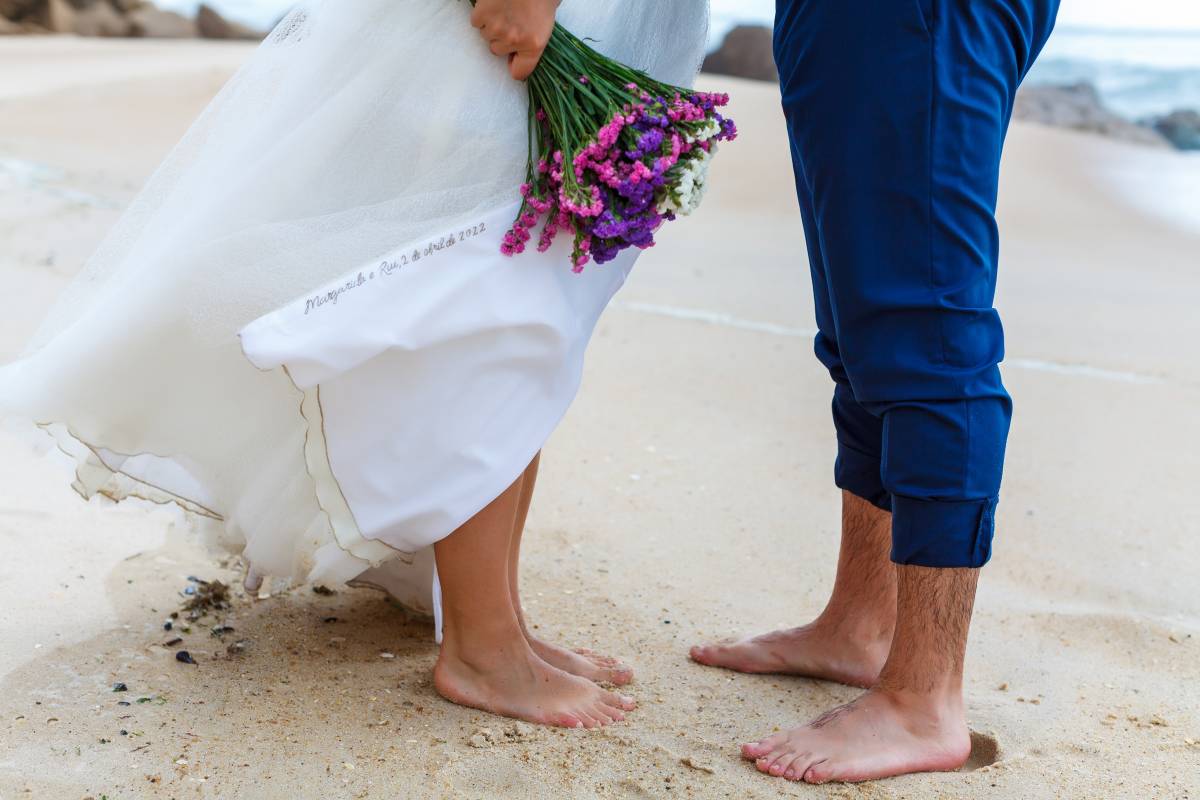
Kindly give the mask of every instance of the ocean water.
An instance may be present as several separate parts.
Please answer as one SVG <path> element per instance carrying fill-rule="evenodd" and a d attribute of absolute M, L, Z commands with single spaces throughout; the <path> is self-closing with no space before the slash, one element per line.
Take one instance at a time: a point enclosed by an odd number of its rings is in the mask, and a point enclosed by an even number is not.
<path fill-rule="evenodd" d="M 1027 79 L 1031 83 L 1071 83 L 1085 81 L 1095 85 L 1106 104 L 1119 113 L 1137 119 L 1183 108 L 1200 110 L 1200 30 L 1148 31 L 1095 28 L 1061 23 Z M 729 29 L 739 23 L 772 24 L 775 0 L 713 0 L 712 29 L 714 47 Z M 1086 18 L 1080 11 L 1085 0 L 1075 0 L 1075 6 L 1064 6 L 1068 20 Z M 1130 14 L 1133 21 L 1138 18 L 1136 4 L 1130 4 Z M 1200 0 L 1185 0 L 1194 4 Z"/>
<path fill-rule="evenodd" d="M 1026 80 L 1032 83 L 1068 83 L 1084 81 L 1094 84 L 1107 105 L 1122 114 L 1135 119 L 1184 108 L 1200 111 L 1200 32 L 1117 32 L 1091 29 L 1061 28 L 1055 32 Z"/>
<path fill-rule="evenodd" d="M 1200 110 L 1200 30 L 1145 31 L 1141 30 L 1086 27 L 1070 21 L 1088 20 L 1087 0 L 1064 0 L 1060 24 L 1027 79 L 1031 83 L 1071 83 L 1085 81 L 1095 85 L 1106 104 L 1119 113 L 1137 119 L 1183 108 Z M 715 47 L 727 31 L 738 23 L 772 24 L 775 0 L 713 0 L 712 24 L 713 42 Z M 1190 24 L 1196 15 L 1186 16 L 1176 7 L 1176 13 L 1166 17 L 1180 19 L 1182 24 Z M 1138 4 L 1129 5 L 1130 25 L 1140 22 Z M 1178 0 L 1186 6 L 1199 0 Z"/>
<path fill-rule="evenodd" d="M 1031 83 L 1055 83 L 1087 81 L 1096 85 L 1107 105 L 1131 118 L 1139 118 L 1179 108 L 1200 109 L 1200 29 L 1152 32 L 1106 28 L 1078 27 L 1078 21 L 1088 21 L 1091 0 L 1064 0 L 1060 25 L 1028 79 Z M 772 24 L 776 0 L 712 0 L 712 46 L 717 46 L 727 31 L 737 23 Z M 208 0 L 224 14 L 260 27 L 268 27 L 291 6 L 290 0 Z M 189 13 L 194 11 L 198 0 L 158 0 L 159 5 Z M 1190 25 L 1197 13 L 1181 14 L 1177 5 L 1174 12 L 1164 17 Z M 1143 22 L 1138 3 L 1128 5 L 1129 26 Z M 1170 0 L 1190 6 L 1200 0 Z M 1160 6 L 1168 0 L 1142 0 Z"/>

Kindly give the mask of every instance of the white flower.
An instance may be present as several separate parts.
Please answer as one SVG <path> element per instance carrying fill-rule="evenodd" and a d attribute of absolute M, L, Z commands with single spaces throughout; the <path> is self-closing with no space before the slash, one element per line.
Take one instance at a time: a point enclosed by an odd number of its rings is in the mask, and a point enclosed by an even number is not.
<path fill-rule="evenodd" d="M 692 143 L 708 141 L 721 132 L 721 125 L 715 120 L 708 120 L 704 126 L 695 134 L 687 136 L 687 142 Z"/>
<path fill-rule="evenodd" d="M 715 148 L 715 144 L 709 151 L 698 149 L 691 152 L 682 163 L 682 171 L 677 182 L 661 199 L 658 206 L 659 213 L 674 213 L 683 217 L 692 213 L 699 207 L 706 191 L 708 170 Z"/>

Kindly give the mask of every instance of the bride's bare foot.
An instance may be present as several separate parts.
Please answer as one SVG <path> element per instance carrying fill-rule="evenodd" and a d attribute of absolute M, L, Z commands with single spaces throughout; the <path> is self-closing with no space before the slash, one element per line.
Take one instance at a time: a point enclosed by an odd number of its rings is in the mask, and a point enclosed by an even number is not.
<path fill-rule="evenodd" d="M 772 632 L 745 639 L 692 647 L 690 657 L 698 663 L 748 673 L 769 673 L 790 674 L 822 679 L 865 688 L 875 684 L 887 658 L 892 636 L 891 630 L 884 623 L 865 633 L 847 630 L 845 626 L 835 625 L 818 620 L 810 625 Z"/>
<path fill-rule="evenodd" d="M 852 703 L 834 709 L 806 725 L 776 734 L 742 748 L 743 756 L 755 762 L 759 771 L 776 777 L 817 784 L 832 781 L 855 782 L 917 772 L 952 771 L 962 766 L 970 756 L 971 744 L 960 697 L 954 693 L 920 696 L 876 689 L 866 693 Z"/>
<path fill-rule="evenodd" d="M 538 724 L 593 728 L 623 720 L 626 712 L 635 708 L 632 700 L 604 690 L 591 681 L 553 666 L 534 652 L 518 612 L 517 567 L 520 535 L 537 465 L 536 457 L 528 470 L 499 497 L 453 533 L 435 544 L 435 556 L 442 589 L 443 639 L 434 674 L 434 687 L 444 698 L 458 704 Z"/>
<path fill-rule="evenodd" d="M 617 686 L 628 685 L 633 679 L 633 670 L 614 658 L 585 649 L 571 650 L 529 636 L 528 641 L 535 654 L 551 665 L 571 674 L 598 683 L 607 683 Z"/>
<path fill-rule="evenodd" d="M 633 678 L 633 671 L 616 659 L 584 649 L 572 650 L 540 640 L 532 635 L 525 620 L 519 589 L 519 559 L 521 543 L 536 481 L 540 460 L 540 452 L 531 462 L 521 481 L 521 491 L 508 554 L 509 586 L 513 608 L 516 612 L 522 631 L 530 646 L 539 657 L 549 664 L 568 673 L 599 683 L 605 683 L 620 686 L 630 683 Z"/>
<path fill-rule="evenodd" d="M 444 644 L 434 671 L 434 684 L 439 694 L 451 702 L 534 723 L 573 728 L 595 728 L 623 720 L 625 713 L 635 707 L 633 700 L 604 690 L 589 680 L 568 673 L 543 661 L 522 641 L 520 646 L 469 661 L 453 653 Z"/>

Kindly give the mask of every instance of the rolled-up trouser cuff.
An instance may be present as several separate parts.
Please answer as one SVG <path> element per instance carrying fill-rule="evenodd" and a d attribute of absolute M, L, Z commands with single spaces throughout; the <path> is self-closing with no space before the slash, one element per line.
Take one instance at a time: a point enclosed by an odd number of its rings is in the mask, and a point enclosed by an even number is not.
<path fill-rule="evenodd" d="M 892 495 L 893 526 L 893 544 L 891 558 L 897 564 L 947 568 L 961 567 L 970 568 L 982 567 L 990 559 L 997 499 L 942 502 Z"/>
<path fill-rule="evenodd" d="M 866 500 L 884 511 L 892 511 L 892 495 L 884 488 L 881 478 L 881 467 L 879 458 L 858 451 L 839 440 L 837 458 L 835 464 L 835 483 L 838 487 Z"/>

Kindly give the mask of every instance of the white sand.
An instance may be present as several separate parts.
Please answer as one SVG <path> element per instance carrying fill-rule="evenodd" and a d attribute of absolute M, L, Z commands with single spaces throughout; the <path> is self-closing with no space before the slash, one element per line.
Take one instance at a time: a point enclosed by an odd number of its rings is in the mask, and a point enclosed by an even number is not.
<path fill-rule="evenodd" d="M 1188 798 L 1200 787 L 1200 523 L 1200 314 L 1200 233 L 1186 226 L 1198 213 L 1146 188 L 1200 185 L 1200 161 L 1054 131 L 1018 126 L 1011 133 L 1002 198 L 1004 248 L 1000 304 L 1010 339 L 1006 377 L 1017 403 L 995 559 L 984 575 L 968 662 L 969 717 L 979 746 L 968 771 L 855 786 L 803 787 L 767 780 L 738 758 L 737 744 L 853 697 L 852 689 L 802 679 L 738 676 L 688 664 L 685 647 L 696 640 L 804 621 L 819 610 L 831 580 L 837 543 L 828 378 L 810 354 L 811 298 L 777 97 L 770 87 L 725 81 L 744 137 L 717 160 L 711 197 L 697 218 L 668 231 L 601 324 L 581 398 L 548 450 L 527 546 L 525 591 L 530 612 L 546 633 L 627 656 L 637 666 L 640 709 L 627 723 L 599 733 L 542 730 L 477 749 L 469 740 L 484 727 L 499 733 L 507 723 L 439 700 L 427 676 L 435 654 L 428 627 L 410 624 L 374 592 L 345 590 L 326 598 L 302 588 L 258 602 L 238 598 L 223 643 L 199 625 L 183 637 L 200 666 L 175 663 L 160 625 L 189 576 L 237 578 L 196 548 L 178 511 L 77 500 L 62 457 L 0 431 L 0 798 L 631 797 Z M 248 50 L 240 45 L 62 40 L 0 39 L 0 274 L 6 279 L 0 358 L 10 358 L 146 176 Z M 244 656 L 215 657 L 238 638 L 250 642 Z"/>

